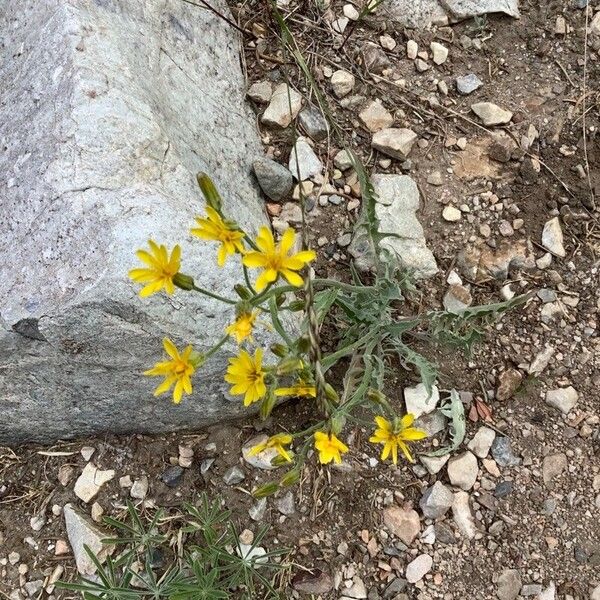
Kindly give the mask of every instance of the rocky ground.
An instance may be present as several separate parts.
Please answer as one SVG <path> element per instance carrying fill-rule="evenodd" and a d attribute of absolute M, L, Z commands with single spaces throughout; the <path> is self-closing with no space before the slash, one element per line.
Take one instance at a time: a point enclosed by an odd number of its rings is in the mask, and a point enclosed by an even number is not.
<path fill-rule="evenodd" d="M 147 514 L 159 506 L 172 510 L 202 490 L 222 499 L 248 538 L 265 522 L 271 525 L 264 547 L 288 547 L 294 566 L 284 596 L 330 599 L 578 599 L 600 599 L 600 275 L 600 230 L 595 195 L 600 191 L 598 93 L 600 18 L 584 1 L 521 5 L 521 20 L 496 15 L 422 30 L 407 30 L 386 18 L 383 9 L 359 21 L 356 6 L 334 2 L 328 9 L 292 4 L 281 10 L 328 103 L 339 134 L 316 108 L 316 94 L 280 44 L 279 32 L 267 6 L 233 6 L 235 19 L 244 30 L 249 100 L 255 108 L 266 152 L 253 166 L 276 231 L 301 222 L 296 166 L 307 200 L 311 242 L 320 250 L 319 273 L 344 278 L 350 257 L 362 257 L 351 237 L 361 208 L 360 185 L 343 150 L 344 143 L 360 156 L 375 179 L 381 197 L 390 196 L 390 206 L 380 214 L 383 227 L 396 227 L 398 248 L 422 279 L 407 311 L 503 301 L 523 292 L 534 292 L 529 303 L 490 326 L 486 339 L 468 358 L 440 348 L 441 389 L 458 388 L 469 416 L 465 445 L 448 459 L 421 458 L 415 465 L 382 465 L 365 429 L 349 430 L 353 450 L 339 469 L 309 465 L 297 487 L 268 500 L 254 501 L 248 492 L 270 477 L 263 457 L 243 457 L 243 448 L 283 424 L 301 424 L 310 418 L 310 406 L 291 404 L 276 410 L 271 420 L 218 426 L 195 434 L 79 440 L 45 448 L 5 448 L 0 454 L 0 595 L 11 599 L 73 597 L 52 587 L 57 578 L 74 579 L 79 535 L 94 535 L 81 512 L 98 523 L 104 515 L 122 514 L 128 496 Z M 447 420 L 434 406 L 417 403 L 416 409 L 433 437 L 421 449 L 445 443 Z M 408 387 L 418 383 L 414 373 L 402 371 L 397 376 Z M 292 148 L 296 130 L 302 136 L 295 144 L 298 166 Z"/>

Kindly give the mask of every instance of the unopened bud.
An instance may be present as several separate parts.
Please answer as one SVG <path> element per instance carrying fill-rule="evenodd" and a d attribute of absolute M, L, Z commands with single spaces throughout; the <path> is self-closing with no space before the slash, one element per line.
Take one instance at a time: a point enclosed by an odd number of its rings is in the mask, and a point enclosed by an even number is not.
<path fill-rule="evenodd" d="M 174 285 L 183 290 L 189 291 L 194 289 L 194 281 L 192 277 L 179 272 L 173 276 L 173 281 Z"/>
<path fill-rule="evenodd" d="M 189 360 L 192 365 L 195 369 L 197 369 L 203 365 L 206 359 L 205 355 L 196 351 L 192 351 L 190 355 Z"/>
<path fill-rule="evenodd" d="M 277 366 L 277 374 L 281 375 L 295 372 L 303 368 L 303 362 L 298 357 L 290 355 L 283 358 Z"/>
<path fill-rule="evenodd" d="M 346 423 L 346 417 L 340 414 L 337 414 L 332 416 L 330 420 L 331 426 L 331 431 L 334 435 L 338 435 L 342 430 Z"/>
<path fill-rule="evenodd" d="M 249 300 L 252 296 L 252 295 L 249 289 L 241 284 L 236 284 L 234 287 L 235 292 L 244 300 Z"/>
<path fill-rule="evenodd" d="M 295 312 L 304 310 L 305 306 L 305 302 L 302 300 L 294 300 L 288 303 L 288 309 Z"/>
<path fill-rule="evenodd" d="M 300 478 L 300 473 L 299 469 L 295 468 L 289 471 L 284 475 L 280 481 L 280 485 L 283 487 L 288 487 L 298 482 Z"/>
<path fill-rule="evenodd" d="M 205 173 L 197 173 L 197 182 L 204 196 L 208 206 L 219 212 L 221 211 L 222 201 L 220 196 L 214 184 L 209 176 Z"/>
<path fill-rule="evenodd" d="M 268 393 L 262 401 L 260 407 L 259 413 L 262 420 L 266 420 L 270 415 L 274 407 L 276 402 L 276 398 L 271 388 Z"/>
<path fill-rule="evenodd" d="M 381 391 L 374 389 L 369 389 L 367 393 L 367 398 L 373 402 L 378 404 L 382 404 L 386 403 L 387 399 L 385 395 Z"/>
<path fill-rule="evenodd" d="M 256 489 L 252 494 L 253 497 L 258 499 L 272 495 L 278 491 L 279 485 L 275 482 L 270 482 Z"/>
<path fill-rule="evenodd" d="M 281 358 L 282 358 L 287 355 L 288 351 L 287 347 L 285 345 L 276 343 L 270 346 L 270 349 L 272 353 Z"/>
<path fill-rule="evenodd" d="M 336 390 L 328 383 L 326 383 L 324 389 L 326 397 L 330 400 L 336 403 L 340 402 L 339 401 L 339 396 Z"/>

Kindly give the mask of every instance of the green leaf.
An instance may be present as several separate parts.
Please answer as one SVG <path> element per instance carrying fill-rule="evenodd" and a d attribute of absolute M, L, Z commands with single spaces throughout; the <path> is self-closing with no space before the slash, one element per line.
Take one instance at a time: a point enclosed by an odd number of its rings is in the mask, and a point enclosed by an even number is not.
<path fill-rule="evenodd" d="M 423 455 L 431 457 L 438 457 L 446 455 L 456 450 L 462 443 L 464 439 L 466 431 L 466 422 L 463 404 L 457 391 L 453 388 L 450 392 L 450 400 L 440 408 L 441 412 L 450 419 L 450 433 L 451 443 L 448 445 L 436 451 L 431 452 Z"/>

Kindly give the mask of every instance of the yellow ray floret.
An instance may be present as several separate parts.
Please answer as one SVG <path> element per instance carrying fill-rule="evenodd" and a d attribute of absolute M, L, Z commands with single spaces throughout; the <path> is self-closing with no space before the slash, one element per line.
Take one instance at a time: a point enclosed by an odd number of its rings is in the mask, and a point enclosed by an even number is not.
<path fill-rule="evenodd" d="M 235 338 L 238 344 L 240 344 L 247 338 L 251 336 L 254 324 L 258 314 L 258 311 L 254 311 L 250 312 L 245 312 L 240 314 L 233 323 L 226 327 L 226 333 Z"/>
<path fill-rule="evenodd" d="M 398 448 L 400 448 L 405 456 L 411 462 L 415 462 L 409 449 L 407 442 L 417 441 L 427 437 L 427 433 L 412 426 L 414 422 L 414 416 L 410 413 L 401 418 L 395 425 L 391 422 L 381 416 L 375 416 L 375 422 L 377 427 L 369 441 L 376 443 L 383 444 L 381 456 L 381 460 L 386 460 L 391 455 L 394 464 L 397 464 Z"/>
<path fill-rule="evenodd" d="M 292 462 L 292 458 L 289 452 L 285 447 L 291 443 L 293 438 L 288 434 L 277 434 L 270 437 L 263 442 L 251 448 L 249 452 L 249 456 L 254 456 L 269 448 L 274 448 L 281 457 L 288 462 Z"/>
<path fill-rule="evenodd" d="M 192 394 L 192 388 L 191 377 L 196 369 L 192 354 L 192 345 L 188 345 L 181 354 L 171 340 L 166 337 L 163 341 L 164 349 L 170 359 L 165 361 L 156 363 L 153 368 L 144 372 L 144 375 L 151 376 L 159 376 L 164 377 L 164 381 L 155 389 L 154 395 L 157 396 L 168 391 L 173 387 L 173 401 L 177 404 L 181 402 L 183 393 Z"/>
<path fill-rule="evenodd" d="M 243 243 L 244 233 L 228 225 L 221 217 L 218 212 L 209 206 L 206 207 L 207 218 L 195 217 L 199 227 L 190 229 L 192 234 L 202 239 L 213 241 L 217 241 L 221 243 L 218 252 L 217 261 L 219 266 L 223 266 L 227 257 L 236 253 L 243 253 L 244 249 Z"/>
<path fill-rule="evenodd" d="M 129 271 L 129 276 L 134 282 L 145 284 L 140 293 L 140 297 L 146 297 L 164 289 L 169 294 L 173 294 L 175 287 L 173 280 L 180 268 L 181 249 L 179 245 L 175 246 L 170 256 L 165 246 L 156 244 L 152 239 L 147 242 L 151 251 L 143 250 L 138 250 L 136 253 L 137 257 L 147 266 L 144 268 L 137 268 Z"/>
<path fill-rule="evenodd" d="M 230 390 L 231 395 L 244 395 L 244 405 L 248 406 L 262 398 L 266 393 L 266 386 L 264 382 L 265 373 L 262 367 L 262 362 L 263 352 L 259 347 L 255 352 L 254 357 L 244 350 L 241 350 L 238 356 L 229 359 L 229 366 L 224 380 L 233 385 Z"/>
<path fill-rule="evenodd" d="M 268 227 L 264 226 L 260 228 L 256 241 L 257 251 L 250 251 L 245 254 L 243 260 L 244 266 L 263 269 L 255 283 L 256 291 L 261 291 L 282 276 L 292 285 L 298 287 L 302 286 L 303 281 L 298 272 L 307 264 L 316 258 L 315 252 L 311 250 L 302 251 L 295 254 L 290 253 L 294 245 L 296 235 L 294 230 L 290 228 L 285 231 L 279 243 L 276 244 L 272 233 Z"/>
<path fill-rule="evenodd" d="M 348 451 L 348 447 L 333 434 L 317 431 L 314 435 L 315 442 L 314 445 L 319 454 L 319 460 L 321 464 L 327 464 L 333 460 L 337 464 L 341 464 L 341 455 Z"/>

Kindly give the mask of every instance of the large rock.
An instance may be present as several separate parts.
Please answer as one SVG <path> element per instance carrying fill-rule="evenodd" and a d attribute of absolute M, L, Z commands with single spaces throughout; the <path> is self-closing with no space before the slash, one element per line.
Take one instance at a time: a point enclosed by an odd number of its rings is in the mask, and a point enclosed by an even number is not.
<path fill-rule="evenodd" d="M 392 234 L 381 241 L 380 246 L 398 257 L 404 266 L 412 270 L 417 278 L 427 278 L 437 273 L 437 264 L 431 251 L 427 246 L 422 227 L 415 213 L 419 208 L 419 192 L 415 181 L 407 175 L 388 175 L 378 174 L 372 176 L 372 182 L 377 198 L 375 210 L 379 223 L 379 232 Z M 367 270 L 373 266 L 374 251 L 364 226 L 364 212 L 356 230 L 350 249 L 359 269 Z"/>
<path fill-rule="evenodd" d="M 201 352 L 220 337 L 233 312 L 223 305 L 186 292 L 139 299 L 138 287 L 127 280 L 127 271 L 138 264 L 133 252 L 151 237 L 161 243 L 183 245 L 183 269 L 212 291 L 233 297 L 232 285 L 241 279 L 236 261 L 230 260 L 222 270 L 216 266 L 216 245 L 189 237 L 194 216 L 204 212 L 204 203 L 194 179 L 198 170 L 210 173 L 222 193 L 228 213 L 253 233 L 263 221 L 263 207 L 249 174 L 251 162 L 262 154 L 253 116 L 244 104 L 244 81 L 239 62 L 239 40 L 234 30 L 216 15 L 180 0 L 66 0 L 57 3 L 28 0 L 20 4 L 5 3 L 0 18 L 0 44 L 8 58 L 0 63 L 0 79 L 8 84 L 0 97 L 0 199 L 0 314 L 0 442 L 49 440 L 98 432 L 158 431 L 202 425 L 242 413 L 242 401 L 227 397 L 223 370 L 233 345 L 214 356 L 196 376 L 194 394 L 175 407 L 168 396 L 152 397 L 157 381 L 142 377 L 141 372 L 162 358 L 160 339 L 167 334 L 180 346 L 191 341 Z M 225 0 L 212 2 L 219 11 L 228 12 Z"/>
<path fill-rule="evenodd" d="M 407 27 L 426 27 L 430 25 L 445 25 L 451 22 L 455 22 L 476 16 L 497 12 L 506 14 L 513 17 L 519 17 L 518 0 L 392 0 L 388 3 L 384 3 L 378 11 Z"/>

